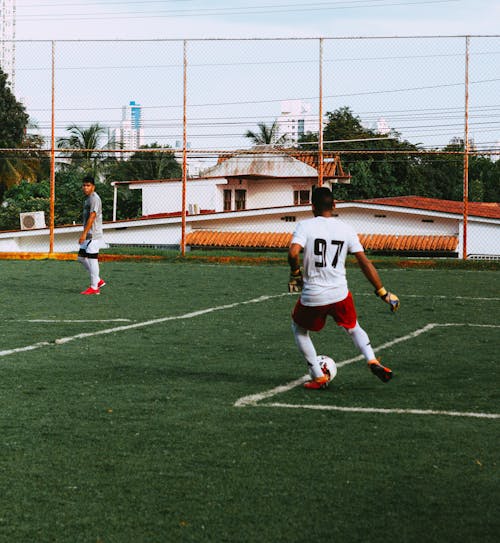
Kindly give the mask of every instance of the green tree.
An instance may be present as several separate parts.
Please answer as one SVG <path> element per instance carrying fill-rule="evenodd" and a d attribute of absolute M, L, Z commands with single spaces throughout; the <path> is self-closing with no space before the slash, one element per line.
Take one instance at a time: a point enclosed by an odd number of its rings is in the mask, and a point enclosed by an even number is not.
<path fill-rule="evenodd" d="M 180 165 L 176 160 L 173 152 L 169 146 L 160 146 L 157 142 L 150 145 L 142 146 L 143 151 L 138 151 L 132 154 L 127 160 L 111 162 L 105 178 L 109 181 L 127 181 L 136 180 L 159 179 L 176 178 L 182 176 L 182 169 Z"/>
<path fill-rule="evenodd" d="M 249 130 L 245 133 L 245 137 L 250 139 L 255 145 L 267 145 L 279 147 L 285 145 L 288 139 L 286 134 L 279 135 L 279 126 L 276 120 L 271 125 L 267 125 L 264 123 L 258 123 L 259 130 L 256 132 Z"/>
<path fill-rule="evenodd" d="M 358 151 L 354 153 L 343 153 L 341 157 L 344 169 L 350 172 L 352 176 L 351 185 L 335 188 L 335 194 L 337 199 L 355 199 L 385 197 L 412 194 L 421 194 L 424 189 L 424 177 L 418 174 L 419 166 L 419 160 L 411 152 L 417 150 L 418 146 L 401 139 L 397 132 L 391 130 L 390 137 L 385 138 L 376 131 L 364 128 L 360 118 L 354 115 L 350 108 L 344 106 L 333 112 L 327 112 L 327 122 L 324 129 L 324 150 Z M 360 151 L 383 151 L 377 154 L 371 153 L 360 153 Z M 390 153 L 392 151 L 409 151 L 408 154 Z M 307 135 L 306 139 L 311 140 L 315 136 Z"/>
<path fill-rule="evenodd" d="M 0 68 L 0 148 L 13 148 L 28 147 L 28 142 L 25 137 L 25 133 L 29 118 L 23 105 L 19 102 L 16 99 L 7 83 L 7 76 Z M 33 180 L 37 178 L 32 165 L 29 161 L 23 161 L 23 155 L 12 151 L 5 151 L 0 153 L 0 192 L 2 193 L 10 187 L 18 183 L 23 179 Z"/>
<path fill-rule="evenodd" d="M 76 151 L 68 151 L 67 155 L 72 165 L 97 178 L 99 177 L 103 167 L 104 157 L 104 151 L 109 144 L 102 144 L 102 140 L 106 132 L 106 128 L 97 123 L 95 123 L 86 128 L 74 124 L 67 127 L 69 136 L 57 139 L 57 147 L 61 149 L 73 149 Z"/>
<path fill-rule="evenodd" d="M 0 68 L 0 147 L 4 148 L 17 147 L 23 139 L 24 134 L 29 118 L 23 105 L 19 102 L 16 99 L 7 83 L 7 76 Z"/>

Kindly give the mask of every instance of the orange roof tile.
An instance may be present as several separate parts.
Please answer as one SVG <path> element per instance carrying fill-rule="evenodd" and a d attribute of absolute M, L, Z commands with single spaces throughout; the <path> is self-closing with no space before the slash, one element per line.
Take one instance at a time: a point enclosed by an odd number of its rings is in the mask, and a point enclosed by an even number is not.
<path fill-rule="evenodd" d="M 291 242 L 292 234 L 288 233 L 264 232 L 233 232 L 196 230 L 186 234 L 186 244 L 191 246 L 204 247 L 239 248 L 274 248 L 278 249 L 287 248 Z M 407 251 L 456 251 L 459 239 L 455 236 L 428 236 L 406 235 L 366 234 L 360 234 L 359 239 L 366 250 Z"/>
<path fill-rule="evenodd" d="M 365 203 L 426 210 L 431 211 L 449 213 L 463 215 L 463 202 L 415 196 L 401 196 L 399 197 L 376 198 L 372 199 L 356 200 L 354 203 L 358 202 Z M 500 219 L 500 203 L 494 202 L 468 202 L 468 214 L 471 216 Z"/>

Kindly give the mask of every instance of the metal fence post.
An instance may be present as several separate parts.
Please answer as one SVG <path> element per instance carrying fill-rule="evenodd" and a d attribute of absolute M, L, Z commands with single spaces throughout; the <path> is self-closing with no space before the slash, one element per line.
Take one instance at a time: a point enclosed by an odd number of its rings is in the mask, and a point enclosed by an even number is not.
<path fill-rule="evenodd" d="M 470 37 L 466 35 L 465 48 L 465 100 L 464 115 L 465 119 L 464 124 L 464 160 L 463 183 L 463 247 L 462 256 L 465 261 L 467 258 L 467 238 L 468 216 L 469 187 L 468 185 L 469 151 L 469 53 Z"/>
<path fill-rule="evenodd" d="M 50 166 L 50 201 L 49 208 L 50 212 L 49 223 L 49 252 L 51 255 L 54 251 L 54 235 L 55 213 L 55 46 L 56 48 L 55 41 L 52 41 L 52 65 L 51 88 L 51 143 Z"/>

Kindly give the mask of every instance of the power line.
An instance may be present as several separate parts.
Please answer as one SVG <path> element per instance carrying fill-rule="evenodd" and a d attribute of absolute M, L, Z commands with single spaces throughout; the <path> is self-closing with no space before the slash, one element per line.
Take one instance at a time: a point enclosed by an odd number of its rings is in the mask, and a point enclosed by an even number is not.
<path fill-rule="evenodd" d="M 124 19 L 132 18 L 139 19 L 165 17 L 185 17 L 228 16 L 267 14 L 286 12 L 287 14 L 291 13 L 307 11 L 342 10 L 349 9 L 372 8 L 430 4 L 455 3 L 459 0 L 422 0 L 397 2 L 384 0 L 352 0 L 348 2 L 318 2 L 307 5 L 303 3 L 260 6 L 247 6 L 236 8 L 205 8 L 177 10 L 158 10 L 152 13 L 141 11 L 118 11 L 114 13 L 92 13 L 86 12 L 69 15 L 65 14 L 56 16 L 39 14 L 34 17 L 30 16 L 20 16 L 19 18 L 25 21 L 56 20 L 91 20 Z M 341 6 L 337 4 L 349 4 Z"/>

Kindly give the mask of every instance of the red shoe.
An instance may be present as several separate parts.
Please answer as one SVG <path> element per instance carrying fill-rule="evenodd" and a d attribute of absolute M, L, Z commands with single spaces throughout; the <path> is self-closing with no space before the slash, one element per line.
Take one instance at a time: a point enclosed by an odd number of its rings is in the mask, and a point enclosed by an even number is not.
<path fill-rule="evenodd" d="M 91 287 L 88 288 L 80 293 L 80 294 L 85 295 L 99 295 L 100 293 L 99 288 L 95 289 L 94 289 Z"/>
<path fill-rule="evenodd" d="M 100 279 L 97 286 L 98 288 L 99 289 L 106 285 L 106 282 L 102 279 Z"/>
<path fill-rule="evenodd" d="M 304 388 L 309 389 L 324 389 L 328 387 L 330 381 L 328 375 L 324 375 L 322 376 L 314 379 L 303 384 Z"/>

